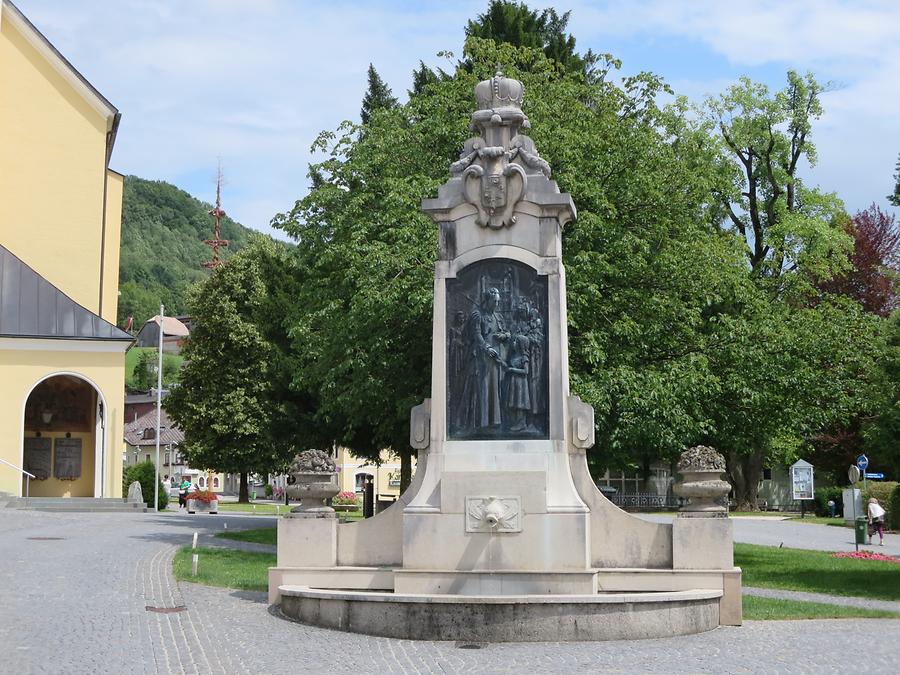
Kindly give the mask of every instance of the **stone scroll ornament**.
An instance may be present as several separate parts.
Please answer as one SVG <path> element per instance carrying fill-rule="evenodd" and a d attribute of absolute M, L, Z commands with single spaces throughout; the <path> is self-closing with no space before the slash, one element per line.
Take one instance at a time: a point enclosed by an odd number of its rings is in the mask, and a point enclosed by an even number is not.
<path fill-rule="evenodd" d="M 500 228 L 513 225 L 517 220 L 513 210 L 525 193 L 530 175 L 550 176 L 550 165 L 539 156 L 532 139 L 519 133 L 519 129 L 531 128 L 528 119 L 521 109 L 524 98 L 524 85 L 519 81 L 504 77 L 499 69 L 493 78 L 477 84 L 475 92 L 478 109 L 472 116 L 471 129 L 479 132 L 481 136 L 470 138 L 465 144 L 459 160 L 450 166 L 451 175 L 463 177 L 464 184 L 464 198 L 477 209 L 476 223 L 482 227 Z"/>

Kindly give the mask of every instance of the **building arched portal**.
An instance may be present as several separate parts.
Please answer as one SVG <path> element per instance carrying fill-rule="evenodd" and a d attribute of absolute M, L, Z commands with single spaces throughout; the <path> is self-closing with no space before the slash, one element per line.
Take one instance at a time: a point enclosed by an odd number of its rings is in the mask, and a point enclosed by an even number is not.
<path fill-rule="evenodd" d="M 52 375 L 39 382 L 28 394 L 24 404 L 23 465 L 26 471 L 36 476 L 26 488 L 30 497 L 100 497 L 105 455 L 105 408 L 103 398 L 98 389 L 85 378 L 72 373 Z M 23 475 L 22 495 L 26 494 L 25 479 Z"/>

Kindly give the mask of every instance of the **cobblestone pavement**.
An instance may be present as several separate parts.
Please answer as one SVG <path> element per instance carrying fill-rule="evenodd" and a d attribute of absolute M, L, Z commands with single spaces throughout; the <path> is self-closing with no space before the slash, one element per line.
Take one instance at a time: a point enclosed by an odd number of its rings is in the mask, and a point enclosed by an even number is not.
<path fill-rule="evenodd" d="M 0 540 L 3 544 L 0 585 L 0 673 L 332 673 L 337 670 L 359 673 L 446 673 L 713 672 L 717 673 L 794 672 L 895 672 L 900 653 L 900 620 L 846 620 L 790 622 L 748 622 L 741 628 L 722 628 L 696 636 L 626 642 L 497 644 L 469 650 L 451 642 L 411 642 L 335 632 L 290 622 L 265 605 L 265 595 L 175 582 L 171 575 L 171 562 L 176 546 L 189 543 L 194 530 L 207 534 L 223 529 L 259 527 L 264 519 L 233 516 L 53 513 L 0 511 Z M 146 611 L 146 606 L 187 609 L 166 614 Z M 859 647 L 872 644 L 877 635 L 877 647 L 862 655 Z"/>
<path fill-rule="evenodd" d="M 855 551 L 854 530 L 849 528 L 818 524 L 803 523 L 775 518 L 745 518 L 738 517 L 732 518 L 735 542 L 774 546 L 784 545 L 784 547 L 810 550 L 839 551 Z M 900 557 L 900 534 L 885 534 L 885 545 L 866 545 L 859 548 Z M 640 518 L 656 522 L 671 522 L 673 516 L 646 514 L 641 514 Z"/>

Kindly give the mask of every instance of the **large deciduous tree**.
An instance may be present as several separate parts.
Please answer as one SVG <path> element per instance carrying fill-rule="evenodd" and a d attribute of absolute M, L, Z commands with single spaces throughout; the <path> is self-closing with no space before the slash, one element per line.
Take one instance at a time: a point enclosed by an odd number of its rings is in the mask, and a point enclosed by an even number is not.
<path fill-rule="evenodd" d="M 239 501 L 248 502 L 248 474 L 276 472 L 284 468 L 296 452 L 298 437 L 304 432 L 302 399 L 289 392 L 290 370 L 285 349 L 287 332 L 282 319 L 292 294 L 288 287 L 293 278 L 283 247 L 258 236 L 251 245 L 227 261 L 206 280 L 192 288 L 188 303 L 194 327 L 182 353 L 185 359 L 181 375 L 181 386 L 174 388 L 165 401 L 166 410 L 185 433 L 185 455 L 191 465 L 228 473 L 240 473 Z"/>

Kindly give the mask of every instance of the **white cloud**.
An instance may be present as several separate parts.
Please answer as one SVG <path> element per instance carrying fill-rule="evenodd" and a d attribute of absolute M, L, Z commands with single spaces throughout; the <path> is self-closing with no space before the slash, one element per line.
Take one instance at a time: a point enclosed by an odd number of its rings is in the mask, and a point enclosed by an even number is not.
<path fill-rule="evenodd" d="M 19 7 L 96 87 L 123 111 L 123 121 L 112 163 L 116 170 L 170 181 L 209 201 L 213 197 L 216 160 L 221 156 L 229 181 L 224 207 L 245 225 L 265 230 L 273 214 L 288 209 L 306 191 L 310 144 L 321 129 L 334 129 L 342 119 L 357 119 L 370 60 L 401 99 L 419 59 L 441 66 L 434 54 L 441 49 L 460 50 L 465 22 L 486 8 L 487 0 L 448 3 L 360 2 L 297 3 L 290 0 L 120 0 L 114 3 L 85 0 L 16 0 Z M 696 98 L 722 90 L 730 70 L 752 69 L 767 64 L 813 70 L 823 78 L 840 80 L 846 86 L 825 96 L 826 116 L 816 128 L 821 163 L 812 177 L 824 187 L 838 191 L 854 209 L 887 193 L 899 144 L 900 44 L 893 34 L 900 22 L 900 6 L 895 3 L 852 3 L 827 0 L 793 3 L 660 2 L 597 3 L 584 0 L 565 3 L 573 9 L 570 27 L 582 49 L 605 51 L 604 42 L 629 36 L 651 44 L 676 39 L 703 46 L 722 66 L 714 77 L 681 78 L 675 88 Z M 648 65 L 638 62 L 624 64 L 631 73 Z M 533 7 L 551 4 L 534 0 Z"/>

